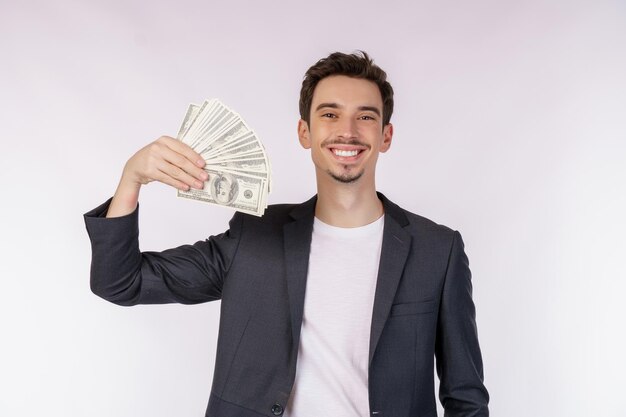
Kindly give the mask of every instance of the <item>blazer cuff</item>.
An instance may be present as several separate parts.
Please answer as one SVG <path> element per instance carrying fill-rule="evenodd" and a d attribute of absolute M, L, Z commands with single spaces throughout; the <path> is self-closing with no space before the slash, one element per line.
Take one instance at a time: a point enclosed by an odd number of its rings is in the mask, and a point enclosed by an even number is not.
<path fill-rule="evenodd" d="M 109 218 L 106 217 L 112 198 L 112 196 L 102 204 L 95 208 L 87 212 L 83 215 L 88 234 L 93 244 L 95 236 L 128 235 L 138 235 L 138 221 L 139 203 L 134 211 L 124 216 Z"/>

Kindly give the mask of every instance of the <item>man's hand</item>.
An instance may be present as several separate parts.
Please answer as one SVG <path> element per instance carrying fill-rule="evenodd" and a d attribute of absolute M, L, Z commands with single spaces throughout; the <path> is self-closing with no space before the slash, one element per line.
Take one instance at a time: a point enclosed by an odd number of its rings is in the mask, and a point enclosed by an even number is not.
<path fill-rule="evenodd" d="M 191 188 L 202 189 L 209 175 L 202 169 L 206 163 L 203 158 L 190 147 L 182 142 L 171 137 L 163 136 L 141 149 L 130 158 L 125 165 L 121 179 L 107 213 L 107 217 L 117 217 L 126 215 L 136 210 L 140 187 L 153 181 L 161 182 L 181 190 L 187 191 Z"/>

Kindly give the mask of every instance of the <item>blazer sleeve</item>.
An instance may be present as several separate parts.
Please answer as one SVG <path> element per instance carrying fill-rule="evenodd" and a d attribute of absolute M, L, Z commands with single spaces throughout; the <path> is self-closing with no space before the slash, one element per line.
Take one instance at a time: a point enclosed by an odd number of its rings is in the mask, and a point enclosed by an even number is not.
<path fill-rule="evenodd" d="M 111 199 L 105 203 L 84 215 L 87 231 L 91 242 L 92 256 L 90 279 L 91 290 L 97 295 L 118 305 L 155 304 L 172 303 L 193 304 L 220 299 L 224 281 L 237 250 L 243 217 L 238 213 L 231 219 L 229 231 L 191 245 L 185 245 L 160 252 L 141 252 L 139 248 L 138 208 L 132 213 L 118 218 L 105 218 Z"/>
<path fill-rule="evenodd" d="M 436 344 L 437 371 L 440 379 L 440 388 L 439 397 L 445 411 L 445 417 L 489 417 L 488 407 L 489 395 L 483 383 L 483 368 L 475 317 L 475 308 L 472 298 L 471 274 L 461 235 L 455 230 L 452 242 L 442 293 L 437 331 Z"/>

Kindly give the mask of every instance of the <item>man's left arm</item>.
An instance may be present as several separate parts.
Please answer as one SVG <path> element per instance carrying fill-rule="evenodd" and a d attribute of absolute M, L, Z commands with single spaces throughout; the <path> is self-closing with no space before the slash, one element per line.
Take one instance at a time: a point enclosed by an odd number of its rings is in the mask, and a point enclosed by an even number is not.
<path fill-rule="evenodd" d="M 444 408 L 446 417 L 489 417 L 488 407 L 489 395 L 483 383 L 483 367 L 477 332 L 475 316 L 475 308 L 472 298 L 472 285 L 468 259 L 464 250 L 464 244 L 460 234 L 456 230 L 453 237 L 441 299 L 437 331 L 436 348 L 437 370 L 440 381 L 439 398 Z"/>

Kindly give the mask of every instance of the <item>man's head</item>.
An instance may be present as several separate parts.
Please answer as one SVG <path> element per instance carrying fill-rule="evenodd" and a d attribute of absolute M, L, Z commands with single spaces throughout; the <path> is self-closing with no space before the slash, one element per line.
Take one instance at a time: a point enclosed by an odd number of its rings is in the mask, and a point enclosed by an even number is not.
<path fill-rule="evenodd" d="M 381 68 L 374 64 L 372 59 L 363 50 L 359 53 L 347 54 L 339 52 L 334 52 L 327 57 L 321 59 L 307 70 L 301 88 L 299 105 L 300 117 L 310 125 L 311 105 L 315 89 L 319 81 L 327 77 L 335 75 L 344 75 L 353 78 L 369 80 L 375 83 L 379 89 L 383 104 L 383 116 L 382 114 L 383 127 L 390 123 L 391 116 L 393 112 L 394 103 L 393 98 L 393 88 L 387 80 L 387 75 Z"/>
<path fill-rule="evenodd" d="M 389 121 L 393 108 L 393 90 L 387 81 L 385 72 L 373 64 L 370 58 L 363 52 L 359 54 L 350 54 L 334 53 L 318 62 L 307 71 L 301 92 L 300 105 L 301 118 L 298 123 L 298 134 L 301 145 L 306 149 L 310 149 L 312 159 L 316 168 L 318 187 L 327 185 L 333 187 L 338 184 L 359 184 L 369 188 L 375 187 L 375 170 L 379 153 L 386 152 L 390 147 L 393 134 L 393 126 Z"/>

